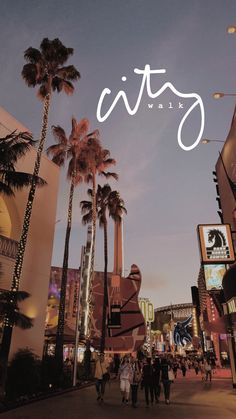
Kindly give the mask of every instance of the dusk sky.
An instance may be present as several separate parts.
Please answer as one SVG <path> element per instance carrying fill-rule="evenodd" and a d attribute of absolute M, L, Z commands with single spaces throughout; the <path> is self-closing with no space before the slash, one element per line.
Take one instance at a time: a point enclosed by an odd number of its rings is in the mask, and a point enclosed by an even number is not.
<path fill-rule="evenodd" d="M 135 263 L 140 267 L 143 277 L 140 296 L 150 297 L 156 307 L 174 303 L 191 302 L 191 285 L 196 285 L 200 264 L 196 226 L 202 223 L 220 223 L 212 174 L 221 144 L 212 142 L 207 145 L 200 144 L 191 151 L 185 151 L 178 146 L 177 131 L 182 118 L 193 103 L 194 99 L 181 99 L 169 90 L 154 99 L 149 99 L 145 87 L 139 108 L 134 116 L 129 115 L 121 99 L 105 122 L 98 122 L 96 115 L 98 100 L 104 88 L 109 88 L 112 94 L 104 100 L 103 114 L 109 109 L 119 90 L 124 89 L 131 107 L 135 106 L 139 93 L 142 76 L 134 73 L 134 68 L 143 69 L 148 63 L 152 70 L 166 69 L 166 74 L 155 74 L 151 76 L 152 91 L 156 92 L 168 81 L 181 93 L 196 93 L 202 98 L 206 117 L 203 138 L 225 140 L 230 126 L 235 102 L 233 97 L 226 97 L 217 101 L 212 98 L 212 92 L 236 93 L 236 35 L 227 35 L 227 26 L 236 24 L 236 0 L 66 0 L 1 0 L 0 29 L 1 48 L 0 61 L 0 77 L 1 106 L 32 131 L 36 139 L 40 134 L 43 104 L 36 98 L 36 90 L 27 87 L 21 77 L 21 71 L 24 64 L 24 51 L 30 46 L 38 48 L 43 38 L 59 38 L 65 46 L 74 48 L 74 54 L 67 63 L 75 65 L 82 75 L 72 97 L 55 93 L 50 111 L 47 146 L 53 143 L 50 125 L 60 125 L 70 134 L 72 115 L 78 120 L 85 117 L 89 119 L 91 130 L 99 128 L 103 147 L 108 148 L 117 162 L 116 171 L 119 175 L 119 182 L 111 182 L 112 188 L 119 190 L 125 202 L 128 213 L 124 220 L 125 275 L 129 274 L 130 264 Z M 52 265 L 62 266 L 69 186 L 65 180 L 65 171 L 62 171 L 58 205 L 56 230 Z M 81 246 L 86 240 L 86 229 L 80 222 L 79 201 L 85 198 L 85 186 L 75 192 L 73 227 L 70 250 L 70 267 L 77 268 L 80 263 Z M 200 127 L 201 117 L 198 106 L 187 119 L 182 135 L 183 143 L 188 146 L 196 140 Z M 103 244 L 101 231 L 97 237 L 96 270 L 103 270 Z M 113 227 L 110 221 L 109 250 L 109 268 L 113 268 Z"/>

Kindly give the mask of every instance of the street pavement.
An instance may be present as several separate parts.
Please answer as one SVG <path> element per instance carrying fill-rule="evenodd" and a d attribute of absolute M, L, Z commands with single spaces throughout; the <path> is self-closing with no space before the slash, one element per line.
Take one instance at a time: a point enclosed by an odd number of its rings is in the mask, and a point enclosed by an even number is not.
<path fill-rule="evenodd" d="M 143 418 L 170 419 L 236 419 L 236 389 L 232 389 L 232 382 L 227 370 L 217 371 L 211 383 L 202 381 L 201 376 L 196 376 L 194 370 L 189 370 L 186 377 L 182 377 L 180 371 L 178 377 L 172 385 L 171 390 L 170 405 L 165 405 L 163 398 L 163 391 L 161 394 L 160 403 L 146 408 L 144 398 L 144 391 L 139 390 L 139 403 L 138 408 L 134 409 L 130 404 L 126 405 L 122 405 L 119 389 L 119 381 L 113 380 L 107 385 L 104 403 L 100 405 L 96 400 L 96 395 L 94 386 L 66 393 L 62 395 L 35 402 L 1 414 L 0 419 L 113 419 L 139 419 Z"/>

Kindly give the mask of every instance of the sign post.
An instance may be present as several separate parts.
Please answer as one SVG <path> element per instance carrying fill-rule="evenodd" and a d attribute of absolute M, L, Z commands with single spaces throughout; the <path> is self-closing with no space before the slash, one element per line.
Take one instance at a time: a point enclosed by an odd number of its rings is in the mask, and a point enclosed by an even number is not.
<path fill-rule="evenodd" d="M 151 357 L 152 351 L 152 341 L 151 328 L 151 324 L 154 320 L 154 307 L 153 305 L 148 298 L 140 298 L 139 300 L 139 304 L 140 310 L 141 310 L 145 320 L 147 332 L 146 340 L 148 352 Z"/>

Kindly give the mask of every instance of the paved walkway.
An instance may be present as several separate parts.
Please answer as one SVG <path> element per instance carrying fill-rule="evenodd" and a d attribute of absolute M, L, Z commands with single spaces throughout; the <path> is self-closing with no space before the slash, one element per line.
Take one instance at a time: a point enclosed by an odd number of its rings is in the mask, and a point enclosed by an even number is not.
<path fill-rule="evenodd" d="M 187 372 L 187 376 L 184 379 L 179 372 L 179 376 L 172 386 L 171 393 L 171 405 L 165 405 L 163 399 L 163 392 L 161 395 L 161 402 L 149 408 L 145 408 L 144 395 L 144 391 L 139 390 L 139 407 L 135 410 L 129 405 L 126 406 L 122 405 L 118 381 L 112 381 L 107 387 L 105 401 L 102 405 L 97 403 L 94 386 L 86 388 L 59 396 L 33 403 L 0 415 L 0 419 L 113 419 L 142 419 L 146 418 L 165 419 L 236 419 L 236 390 L 232 388 L 232 384 L 228 370 L 223 370 L 214 375 L 212 383 L 203 382 L 200 376 L 195 376 L 194 371 Z"/>

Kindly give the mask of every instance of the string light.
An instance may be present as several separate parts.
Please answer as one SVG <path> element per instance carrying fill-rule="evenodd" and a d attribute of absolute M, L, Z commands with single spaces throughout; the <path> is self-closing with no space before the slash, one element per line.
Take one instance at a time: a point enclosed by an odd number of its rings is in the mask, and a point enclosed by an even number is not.
<path fill-rule="evenodd" d="M 14 267 L 12 280 L 11 291 L 17 292 L 19 289 L 20 280 L 21 276 L 24 258 L 28 235 L 33 204 L 35 196 L 36 188 L 36 177 L 38 177 L 39 173 L 40 166 L 42 153 L 46 137 L 48 124 L 48 116 L 50 104 L 51 94 L 49 93 L 45 96 L 44 103 L 43 112 L 42 127 L 40 141 L 39 146 L 37 152 L 33 174 L 33 178 L 30 189 L 27 203 L 25 211 L 22 229 L 20 240 L 18 244 L 18 248 Z M 5 327 L 12 329 L 13 325 L 9 318 L 5 315 L 4 321 L 4 329 L 3 333 L 6 333 Z"/>

